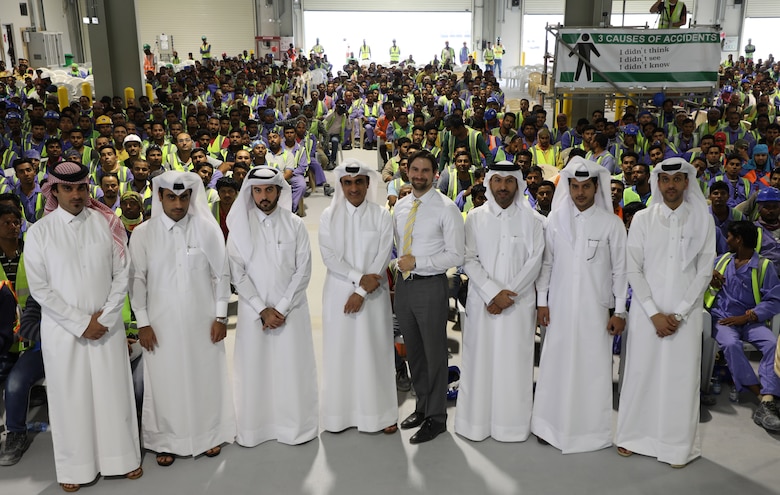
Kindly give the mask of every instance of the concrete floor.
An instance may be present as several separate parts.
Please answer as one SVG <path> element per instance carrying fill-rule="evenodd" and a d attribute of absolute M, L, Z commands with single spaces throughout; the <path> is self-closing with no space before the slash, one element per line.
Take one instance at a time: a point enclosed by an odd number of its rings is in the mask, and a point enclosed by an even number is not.
<path fill-rule="evenodd" d="M 140 480 L 101 479 L 93 486 L 83 487 L 80 493 L 111 494 L 305 494 L 309 495 L 484 494 L 721 494 L 759 494 L 780 493 L 780 435 L 771 435 L 753 424 L 751 415 L 756 403 L 743 394 L 741 404 L 729 403 L 726 386 L 715 407 L 702 409 L 701 432 L 703 457 L 680 471 L 652 459 L 635 456 L 624 460 L 613 449 L 563 456 L 554 448 L 541 446 L 532 438 L 521 444 L 505 444 L 490 440 L 474 443 L 452 434 L 455 408 L 451 406 L 447 433 L 427 444 L 412 446 L 408 441 L 414 430 L 390 436 L 357 433 L 354 429 L 338 434 L 325 433 L 305 445 L 292 447 L 271 442 L 249 449 L 229 444 L 217 458 L 178 459 L 172 467 L 158 467 L 154 455 L 146 454 L 143 461 L 144 475 Z M 0 495 L 62 494 L 56 483 L 50 433 L 39 433 L 20 463 L 13 467 L 0 468 Z M 314 270 L 308 291 L 317 360 L 322 361 L 321 299 L 325 270 L 319 254 L 317 236 L 319 215 L 330 201 L 319 191 L 306 200 L 308 215 L 304 218 L 311 240 Z M 399 420 L 413 412 L 414 398 L 409 394 L 399 394 Z M 450 330 L 452 358 L 450 364 L 459 364 L 460 333 Z M 373 165 L 375 153 L 356 150 L 344 153 Z M 232 363 L 235 321 L 232 316 L 227 341 L 229 358 Z M 45 410 L 33 411 L 37 419 L 45 421 Z"/>

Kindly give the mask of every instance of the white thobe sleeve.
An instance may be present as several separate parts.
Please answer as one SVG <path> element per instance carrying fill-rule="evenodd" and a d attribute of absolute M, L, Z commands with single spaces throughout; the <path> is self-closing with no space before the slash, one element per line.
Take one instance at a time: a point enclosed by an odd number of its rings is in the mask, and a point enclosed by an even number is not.
<path fill-rule="evenodd" d="M 633 221 L 628 234 L 627 247 L 626 267 L 628 280 L 632 289 L 632 300 L 635 304 L 638 301 L 644 309 L 646 314 L 651 317 L 655 315 L 659 312 L 652 298 L 652 292 L 644 274 L 644 248 L 648 234 L 647 230 L 650 223 L 644 221 L 643 217 L 648 215 L 642 215 L 633 219 L 641 221 Z"/>
<path fill-rule="evenodd" d="M 283 296 L 275 306 L 276 310 L 283 315 L 286 316 L 296 300 L 306 291 L 311 275 L 311 252 L 309 238 L 303 221 L 296 221 L 292 224 L 296 232 L 296 237 L 295 270 L 283 294 Z"/>
<path fill-rule="evenodd" d="M 624 313 L 626 310 L 626 302 L 628 286 L 626 267 L 626 247 L 627 237 L 625 229 L 622 222 L 615 216 L 615 221 L 611 227 L 609 234 L 610 253 L 612 272 L 612 289 L 615 300 L 614 313 Z"/>
<path fill-rule="evenodd" d="M 379 228 L 380 237 L 379 242 L 380 249 L 375 254 L 369 265 L 369 273 L 384 276 L 392 255 L 393 241 L 393 222 L 390 214 L 383 210 L 382 211 Z"/>
<path fill-rule="evenodd" d="M 542 262 L 545 250 L 544 228 L 542 220 L 538 220 L 532 216 L 531 225 L 533 225 L 533 244 L 532 251 L 526 260 L 521 270 L 512 278 L 510 288 L 519 294 L 525 291 L 528 286 L 535 283 L 542 268 Z"/>
<path fill-rule="evenodd" d="M 47 314 L 54 319 L 57 324 L 65 329 L 76 337 L 81 337 L 89 324 L 91 315 L 67 303 L 49 284 L 48 268 L 44 252 L 47 244 L 41 229 L 32 228 L 28 231 L 24 252 L 26 273 L 31 294 L 40 305 L 45 309 Z"/>
<path fill-rule="evenodd" d="M 548 295 L 554 258 L 553 228 L 548 224 L 544 231 L 545 245 L 541 269 L 538 277 L 536 281 L 537 299 L 537 307 L 546 307 L 548 304 Z"/>
<path fill-rule="evenodd" d="M 331 232 L 331 218 L 333 214 L 333 210 L 329 208 L 323 212 L 320 221 L 319 234 L 318 236 L 321 254 L 323 261 L 327 269 L 350 281 L 356 288 L 362 291 L 361 296 L 365 296 L 365 292 L 360 288 L 359 284 L 362 274 L 343 259 L 343 253 L 337 251 L 334 247 L 333 241 L 334 237 L 339 237 L 343 238 L 346 234 L 345 232 Z"/>
<path fill-rule="evenodd" d="M 477 224 L 479 220 L 479 215 L 468 215 L 465 224 L 465 257 L 464 270 L 469 279 L 470 287 L 473 287 L 485 304 L 489 304 L 492 299 L 502 290 L 501 286 L 491 278 L 489 273 L 485 270 L 480 260 L 477 240 L 479 235 L 488 235 L 493 236 L 497 232 L 489 232 L 489 229 L 481 228 Z"/>
<path fill-rule="evenodd" d="M 215 298 L 215 313 L 216 317 L 227 317 L 229 299 L 231 294 L 230 285 L 230 269 L 227 255 L 225 255 L 221 268 L 217 273 L 212 273 L 212 279 L 214 284 Z"/>
<path fill-rule="evenodd" d="M 110 287 L 110 291 L 104 304 L 101 309 L 102 313 L 97 321 L 109 329 L 120 321 L 121 317 L 121 312 L 128 294 L 129 272 L 128 250 L 125 247 L 125 252 L 123 256 L 121 249 L 112 239 L 112 282 Z"/>
<path fill-rule="evenodd" d="M 331 216 L 334 210 L 328 209 L 322 214 L 319 231 L 319 245 L 324 264 L 331 271 L 350 281 L 355 288 L 354 292 L 364 298 L 368 293 L 360 286 L 361 278 L 366 275 L 343 259 L 343 254 L 334 249 L 333 241 L 334 237 L 344 237 L 346 232 L 331 232 Z M 393 244 L 393 225 L 389 215 L 382 215 L 378 226 L 380 237 L 380 249 L 376 252 L 368 267 L 367 273 L 384 276 L 384 272 L 389 263 Z M 366 212 L 366 216 L 371 214 Z"/>
<path fill-rule="evenodd" d="M 247 273 L 246 267 L 248 260 L 244 260 L 234 242 L 230 236 L 228 236 L 227 245 L 227 249 L 230 272 L 232 282 L 240 296 L 247 301 L 257 315 L 256 319 L 260 319 L 260 312 L 264 310 L 267 306 L 260 296 L 254 284 Z"/>
<path fill-rule="evenodd" d="M 146 246 L 148 245 L 147 234 L 148 227 L 144 229 L 136 229 L 130 239 L 129 251 L 130 259 L 129 279 L 131 306 L 136 317 L 137 327 L 140 328 L 151 325 L 147 310 L 148 293 L 147 280 L 148 264 Z"/>
<path fill-rule="evenodd" d="M 696 274 L 694 279 L 688 286 L 682 298 L 675 308 L 675 313 L 681 314 L 685 320 L 695 309 L 701 311 L 702 299 L 704 292 L 711 282 L 712 274 L 712 269 L 716 255 L 715 248 L 716 244 L 715 239 L 715 231 L 714 222 L 711 220 L 707 222 L 707 231 L 705 241 L 703 247 L 693 262 L 696 264 Z M 693 228 L 700 228 L 698 225 Z"/>

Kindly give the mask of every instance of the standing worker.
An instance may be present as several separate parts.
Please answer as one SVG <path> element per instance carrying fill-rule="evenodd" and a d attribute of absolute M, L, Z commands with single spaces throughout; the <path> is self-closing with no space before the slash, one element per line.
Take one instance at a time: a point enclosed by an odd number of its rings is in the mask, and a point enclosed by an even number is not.
<path fill-rule="evenodd" d="M 367 62 L 371 57 L 371 50 L 369 46 L 366 44 L 365 38 L 360 48 L 360 56 L 361 62 Z"/>
<path fill-rule="evenodd" d="M 320 44 L 319 39 L 320 38 L 316 38 L 315 44 L 310 51 L 310 53 L 313 53 L 320 57 L 324 54 L 324 47 Z"/>
<path fill-rule="evenodd" d="M 201 38 L 202 40 L 202 44 L 200 48 L 200 53 L 203 61 L 211 60 L 211 44 L 207 42 L 207 38 L 204 34 Z"/>
<path fill-rule="evenodd" d="M 502 59 L 505 51 L 501 43 L 501 39 L 497 37 L 497 41 L 493 48 L 493 53 L 495 66 L 498 73 L 498 79 L 502 79 Z"/>
<path fill-rule="evenodd" d="M 656 0 L 650 9 L 650 13 L 655 13 L 660 14 L 658 25 L 658 29 L 667 29 L 678 28 L 686 24 L 687 20 L 687 8 L 683 2 L 679 0 Z"/>
<path fill-rule="evenodd" d="M 440 58 L 442 66 L 444 66 L 448 64 L 453 65 L 455 64 L 455 53 L 454 49 L 449 46 L 449 42 L 445 40 L 445 46 L 442 50 Z"/>
<path fill-rule="evenodd" d="M 465 65 L 468 61 L 469 55 L 470 53 L 466 42 L 464 42 L 462 47 L 460 51 L 459 60 L 459 61 L 461 65 Z"/>
<path fill-rule="evenodd" d="M 392 42 L 393 43 L 389 50 L 390 56 L 390 62 L 391 64 L 395 64 L 399 63 L 400 59 L 400 48 L 396 45 L 396 41 L 394 38 Z"/>
<path fill-rule="evenodd" d="M 144 52 L 143 62 L 144 74 L 150 71 L 154 73 L 156 72 L 156 57 L 151 51 L 150 44 L 143 44 L 143 54 Z"/>
<path fill-rule="evenodd" d="M 487 42 L 487 47 L 483 51 L 483 59 L 485 63 L 485 70 L 493 70 L 494 62 L 494 58 L 495 60 L 493 49 L 490 42 Z"/>
<path fill-rule="evenodd" d="M 754 53 L 756 50 L 755 46 L 752 43 L 752 39 L 748 39 L 748 43 L 745 47 L 745 57 L 746 61 L 752 61 L 753 59 Z"/>

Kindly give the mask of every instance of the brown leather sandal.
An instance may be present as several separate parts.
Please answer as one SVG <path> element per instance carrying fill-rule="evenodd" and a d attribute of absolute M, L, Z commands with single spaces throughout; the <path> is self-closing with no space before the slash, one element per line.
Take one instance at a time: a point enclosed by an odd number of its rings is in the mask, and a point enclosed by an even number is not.
<path fill-rule="evenodd" d="M 141 466 L 139 466 L 139 467 L 132 471 L 126 474 L 125 477 L 127 479 L 134 480 L 138 479 L 143 476 L 143 470 Z"/>
<path fill-rule="evenodd" d="M 204 455 L 208 457 L 214 457 L 218 456 L 221 452 L 221 446 L 216 446 L 204 452 Z"/>
<path fill-rule="evenodd" d="M 396 423 L 387 427 L 382 430 L 383 433 L 389 435 L 396 433 L 398 431 L 398 427 Z"/>

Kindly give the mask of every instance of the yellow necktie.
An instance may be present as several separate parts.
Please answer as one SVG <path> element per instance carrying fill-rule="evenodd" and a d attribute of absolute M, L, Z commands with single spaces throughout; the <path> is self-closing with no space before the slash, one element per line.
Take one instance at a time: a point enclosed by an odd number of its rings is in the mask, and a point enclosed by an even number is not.
<path fill-rule="evenodd" d="M 406 255 L 411 254 L 412 235 L 418 207 L 422 202 L 418 199 L 414 199 L 413 204 L 406 221 L 404 232 L 402 251 L 402 255 Z M 405 280 L 410 276 L 411 272 L 409 270 L 401 273 L 404 280 Z"/>

